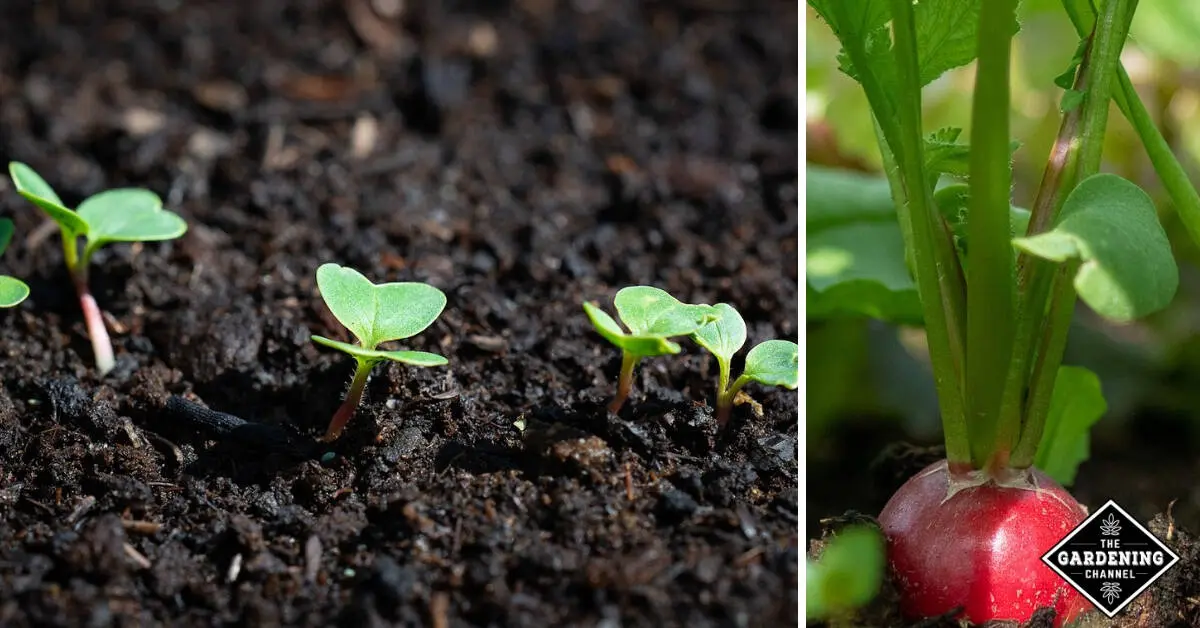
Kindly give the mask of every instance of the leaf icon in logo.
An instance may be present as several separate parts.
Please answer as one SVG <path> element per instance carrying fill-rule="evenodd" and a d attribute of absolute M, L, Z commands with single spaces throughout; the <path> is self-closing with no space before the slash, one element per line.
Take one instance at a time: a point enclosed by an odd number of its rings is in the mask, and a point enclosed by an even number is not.
<path fill-rule="evenodd" d="M 1119 582 L 1104 582 L 1101 587 L 1100 593 L 1110 605 L 1115 599 L 1119 598 L 1122 592 Z"/>
<path fill-rule="evenodd" d="M 1101 534 L 1105 536 L 1114 536 L 1119 535 L 1121 528 L 1120 522 L 1113 513 L 1110 513 L 1105 519 L 1101 521 L 1100 530 Z"/>

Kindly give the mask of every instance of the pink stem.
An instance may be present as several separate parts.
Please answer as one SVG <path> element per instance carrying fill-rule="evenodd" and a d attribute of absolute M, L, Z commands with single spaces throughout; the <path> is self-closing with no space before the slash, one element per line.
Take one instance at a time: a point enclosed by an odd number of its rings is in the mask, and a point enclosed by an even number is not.
<path fill-rule="evenodd" d="M 112 370 L 115 364 L 114 352 L 110 338 L 104 322 L 103 316 L 97 302 L 88 289 L 86 279 L 76 279 L 75 285 L 79 299 L 86 327 L 92 344 L 96 366 L 100 375 L 104 376 Z"/>

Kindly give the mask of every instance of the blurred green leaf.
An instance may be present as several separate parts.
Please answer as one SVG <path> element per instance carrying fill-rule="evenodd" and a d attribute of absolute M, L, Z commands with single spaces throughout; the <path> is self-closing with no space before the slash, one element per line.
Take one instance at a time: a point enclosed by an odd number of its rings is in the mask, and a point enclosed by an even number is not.
<path fill-rule="evenodd" d="M 1140 48 L 1185 66 L 1193 66 L 1200 62 L 1200 48 L 1197 44 L 1200 39 L 1200 3 L 1176 0 L 1141 0 L 1130 28 L 1132 38 Z"/>
<path fill-rule="evenodd" d="M 892 223 L 864 223 L 845 225 L 808 235 L 806 253 L 806 278 L 809 289 L 807 301 L 808 317 L 814 319 L 838 315 L 864 315 L 887 321 L 918 324 L 922 321 L 922 310 L 916 288 L 904 262 L 904 247 L 899 225 Z"/>
<path fill-rule="evenodd" d="M 1035 465 L 1056 481 L 1065 486 L 1073 484 L 1079 465 L 1090 456 L 1090 428 L 1107 412 L 1107 404 L 1104 398 L 1099 377 L 1087 368 L 1071 366 L 1061 366 L 1057 374 L 1046 424 L 1038 449 Z"/>
<path fill-rule="evenodd" d="M 884 541 L 882 535 L 876 527 L 856 526 L 844 529 L 835 537 L 828 541 L 822 554 L 816 561 L 808 560 L 806 564 L 806 620 L 823 619 L 862 607 L 871 601 L 878 593 L 884 573 L 885 565 Z"/>

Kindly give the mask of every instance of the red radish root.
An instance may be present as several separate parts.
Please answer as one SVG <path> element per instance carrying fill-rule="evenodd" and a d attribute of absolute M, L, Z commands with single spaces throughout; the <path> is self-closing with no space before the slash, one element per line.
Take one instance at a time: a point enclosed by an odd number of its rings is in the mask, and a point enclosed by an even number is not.
<path fill-rule="evenodd" d="M 888 562 L 901 593 L 901 610 L 911 618 L 932 617 L 963 606 L 961 617 L 980 624 L 993 620 L 1028 621 L 1036 609 L 1049 606 L 1056 610 L 1055 627 L 1073 620 L 1093 606 L 1041 560 L 1042 556 L 1087 517 L 1084 508 L 1064 489 L 1040 471 L 1010 471 L 1011 477 L 985 480 L 981 472 L 955 473 L 952 483 L 946 460 L 941 460 L 909 479 L 892 497 L 878 518 L 888 542 Z"/>

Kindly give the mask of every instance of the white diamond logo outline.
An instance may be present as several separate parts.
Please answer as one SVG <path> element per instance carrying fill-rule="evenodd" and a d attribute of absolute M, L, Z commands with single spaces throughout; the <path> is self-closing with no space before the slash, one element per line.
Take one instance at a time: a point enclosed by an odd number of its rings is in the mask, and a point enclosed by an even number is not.
<path fill-rule="evenodd" d="M 1042 562 L 1051 569 L 1095 606 L 1098 610 L 1109 618 L 1113 618 L 1179 562 L 1180 558 L 1172 549 L 1160 540 L 1113 500 L 1110 499 L 1076 527 L 1064 538 L 1041 557 Z M 1101 603 L 1049 558 L 1065 546 L 1102 514 L 1111 508 L 1118 512 L 1140 532 L 1171 559 L 1160 568 L 1158 572 L 1127 597 L 1117 606 L 1109 610 L 1106 605 Z"/>

